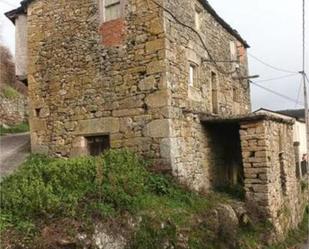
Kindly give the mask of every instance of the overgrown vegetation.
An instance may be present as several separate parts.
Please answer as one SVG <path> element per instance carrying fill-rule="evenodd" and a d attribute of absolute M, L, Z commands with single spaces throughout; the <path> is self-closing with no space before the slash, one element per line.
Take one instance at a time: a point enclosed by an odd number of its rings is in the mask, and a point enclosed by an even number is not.
<path fill-rule="evenodd" d="M 0 136 L 7 134 L 11 134 L 27 132 L 29 131 L 29 126 L 27 122 L 22 122 L 24 123 L 21 123 L 17 125 L 9 127 L 4 127 L 0 125 Z"/>
<path fill-rule="evenodd" d="M 49 227 L 55 227 L 62 232 L 74 237 L 74 233 L 81 232 L 93 232 L 95 221 L 104 221 L 118 224 L 118 227 L 125 226 L 124 221 L 130 217 L 138 223 L 138 229 L 130 232 L 131 242 L 127 247 L 132 249 L 183 248 L 183 243 L 187 243 L 192 249 L 209 249 L 226 248 L 224 242 L 230 238 L 222 237 L 218 238 L 211 225 L 212 221 L 209 215 L 210 210 L 219 203 L 227 203 L 230 199 L 224 194 L 212 194 L 205 197 L 189 191 L 178 185 L 169 177 L 151 173 L 147 170 L 148 164 L 132 153 L 125 150 L 120 151 L 109 151 L 98 158 L 88 157 L 73 159 L 53 159 L 43 156 L 33 155 L 28 160 L 15 174 L 4 179 L 1 183 L 1 201 L 0 228 L 3 234 L 4 242 L 10 243 L 19 248 L 56 248 L 43 245 L 40 240 Z M 188 238 L 187 242 L 178 241 L 180 234 Z M 250 237 L 241 233 L 240 238 L 250 242 Z M 265 227 L 259 230 L 250 228 L 255 236 L 264 229 Z M 253 248 L 246 242 L 242 248 L 246 249 Z M 245 226 L 244 231 L 250 231 Z"/>
<path fill-rule="evenodd" d="M 14 99 L 18 98 L 20 94 L 15 89 L 8 85 L 5 85 L 2 90 L 2 93 L 5 98 L 10 99 Z"/>

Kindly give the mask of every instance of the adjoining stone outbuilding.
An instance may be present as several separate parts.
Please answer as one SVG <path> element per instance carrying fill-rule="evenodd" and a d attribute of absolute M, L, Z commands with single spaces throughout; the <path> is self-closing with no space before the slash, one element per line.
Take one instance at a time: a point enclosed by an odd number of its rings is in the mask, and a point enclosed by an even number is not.
<path fill-rule="evenodd" d="M 181 182 L 198 191 L 207 191 L 219 185 L 242 184 L 246 190 L 248 200 L 253 200 L 267 217 L 278 221 L 273 213 L 282 208 L 283 201 L 279 201 L 268 180 L 280 173 L 277 154 L 273 162 L 268 160 L 269 143 L 280 143 L 275 139 L 270 141 L 266 134 L 269 126 L 284 126 L 289 133 L 291 126 L 266 118 L 245 118 L 226 126 L 226 121 L 233 117 L 250 117 L 251 107 L 246 50 L 249 46 L 244 39 L 218 15 L 206 0 L 78 0 L 55 1 L 23 0 L 20 8 L 6 14 L 14 22 L 21 14 L 26 16 L 27 36 L 25 40 L 27 49 L 27 78 L 29 87 L 32 152 L 68 157 L 90 154 L 95 156 L 108 148 L 128 148 L 142 155 L 153 159 L 157 168 L 171 171 Z M 288 160 L 289 174 L 293 187 L 286 181 L 286 194 L 299 204 L 291 212 L 288 229 L 298 223 L 304 205 L 300 195 L 291 196 L 290 188 L 300 189 L 300 184 L 292 173 L 294 155 L 285 153 L 280 161 Z M 248 141 L 251 135 L 258 136 L 259 142 Z M 212 118 L 221 120 L 220 124 L 213 125 Z M 255 150 L 257 146 L 264 147 L 260 150 Z M 255 125 L 252 129 L 251 122 Z"/>
<path fill-rule="evenodd" d="M 274 227 L 279 237 L 285 234 L 292 228 L 297 228 L 303 217 L 304 210 L 308 202 L 308 189 L 304 188 L 302 180 L 299 174 L 299 166 L 296 162 L 295 158 L 294 137 L 295 119 L 270 114 L 266 112 L 261 113 L 223 118 L 215 117 L 201 116 L 201 119 L 205 126 L 213 129 L 217 129 L 217 143 L 212 144 L 211 148 L 218 159 L 216 159 L 218 182 L 226 182 L 228 179 L 236 181 L 244 186 L 246 194 L 246 200 L 249 205 L 258 211 L 260 216 L 268 219 Z M 222 158 L 229 159 L 222 164 Z M 229 136 L 226 133 L 228 130 Z"/>

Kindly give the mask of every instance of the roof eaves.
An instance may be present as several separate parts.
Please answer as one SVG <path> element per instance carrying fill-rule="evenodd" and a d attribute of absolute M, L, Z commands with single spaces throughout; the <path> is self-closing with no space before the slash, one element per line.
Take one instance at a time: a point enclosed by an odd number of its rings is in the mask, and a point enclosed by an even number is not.
<path fill-rule="evenodd" d="M 24 0 L 20 2 L 20 6 L 17 8 L 12 10 L 5 13 L 3 14 L 15 24 L 15 21 L 18 16 L 22 14 L 26 14 L 27 12 L 27 6 L 34 0 Z"/>
<path fill-rule="evenodd" d="M 224 28 L 232 35 L 242 43 L 245 47 L 246 48 L 250 48 L 249 44 L 241 37 L 237 30 L 233 29 L 227 22 L 222 19 L 209 3 L 207 0 L 199 0 L 205 8 L 222 26 Z"/>
<path fill-rule="evenodd" d="M 208 12 L 221 24 L 223 28 L 224 28 L 232 35 L 242 43 L 245 47 L 246 48 L 250 48 L 250 47 L 246 41 L 241 37 L 237 30 L 233 29 L 227 22 L 222 19 L 212 7 L 207 0 L 199 0 Z M 24 0 L 20 2 L 21 6 L 18 8 L 8 12 L 4 14 L 14 23 L 17 16 L 21 14 L 26 13 L 27 10 L 27 6 L 34 0 Z"/>
<path fill-rule="evenodd" d="M 15 24 L 15 21 L 18 16 L 22 14 L 26 13 L 24 7 L 21 6 L 17 8 L 12 10 L 5 13 L 4 14 L 5 16 Z"/>

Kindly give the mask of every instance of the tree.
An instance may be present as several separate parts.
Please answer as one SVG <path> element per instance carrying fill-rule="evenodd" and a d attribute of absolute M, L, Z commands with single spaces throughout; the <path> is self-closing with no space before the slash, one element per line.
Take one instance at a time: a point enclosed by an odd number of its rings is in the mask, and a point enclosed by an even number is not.
<path fill-rule="evenodd" d="M 9 49 L 5 46 L 1 44 L 0 45 L 0 85 L 6 84 L 12 86 L 14 86 L 15 82 L 15 66 L 14 62 L 13 57 Z"/>

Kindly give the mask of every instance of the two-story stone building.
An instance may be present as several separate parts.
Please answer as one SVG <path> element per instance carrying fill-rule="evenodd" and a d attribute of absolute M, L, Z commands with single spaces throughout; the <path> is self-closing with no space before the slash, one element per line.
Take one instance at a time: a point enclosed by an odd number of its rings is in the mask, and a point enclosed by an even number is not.
<path fill-rule="evenodd" d="M 5 14 L 17 25 L 17 30 L 28 30 L 17 37 L 19 43 L 17 55 L 23 54 L 27 61 L 22 64 L 27 73 L 29 89 L 32 152 L 68 157 L 90 154 L 96 155 L 109 148 L 128 148 L 154 160 L 156 168 L 169 170 L 183 183 L 196 190 L 207 191 L 217 186 L 239 184 L 246 190 L 247 200 L 253 200 L 275 225 L 279 219 L 276 214 L 286 205 L 294 205 L 292 213 L 288 218 L 289 226 L 279 222 L 278 231 L 294 227 L 299 223 L 304 205 L 299 184 L 295 179 L 292 150 L 291 126 L 292 120 L 285 120 L 267 115 L 251 115 L 250 90 L 246 51 L 249 46 L 246 41 L 219 16 L 206 0 L 57 0 L 53 1 L 23 0 L 20 8 Z M 279 130 L 284 130 L 286 142 L 279 147 L 270 145 L 278 143 Z M 284 161 L 290 170 L 280 173 Z M 284 146 L 287 152 L 279 157 Z M 283 180 L 276 179 L 281 174 Z"/>

